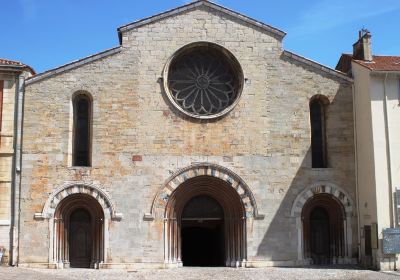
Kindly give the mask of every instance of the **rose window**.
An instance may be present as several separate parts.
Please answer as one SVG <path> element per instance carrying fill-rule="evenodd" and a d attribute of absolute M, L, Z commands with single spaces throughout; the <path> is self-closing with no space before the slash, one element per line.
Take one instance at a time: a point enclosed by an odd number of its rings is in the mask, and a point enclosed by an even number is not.
<path fill-rule="evenodd" d="M 168 66 L 167 83 L 167 90 L 171 101 L 182 112 L 192 117 L 205 118 L 211 118 L 220 116 L 229 111 L 233 108 L 240 94 L 241 88 L 241 69 L 236 60 L 233 56 L 229 57 L 226 53 L 214 47 L 206 46 L 193 47 L 182 51 L 172 59 Z"/>

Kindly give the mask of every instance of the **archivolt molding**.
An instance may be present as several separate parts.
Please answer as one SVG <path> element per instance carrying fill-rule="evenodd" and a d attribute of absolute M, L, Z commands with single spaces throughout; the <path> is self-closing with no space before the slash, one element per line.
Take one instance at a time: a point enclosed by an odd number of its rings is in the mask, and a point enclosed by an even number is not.
<path fill-rule="evenodd" d="M 51 193 L 45 204 L 41 213 L 35 213 L 35 219 L 46 219 L 54 217 L 54 213 L 58 206 L 61 201 L 65 198 L 71 195 L 76 194 L 84 194 L 89 195 L 96 199 L 103 209 L 105 215 L 109 213 L 111 220 L 118 220 L 122 219 L 122 213 L 117 213 L 111 199 L 110 195 L 100 188 L 101 187 L 93 183 L 86 182 L 80 181 L 76 181 L 72 182 L 66 182 L 61 186 Z"/>
<path fill-rule="evenodd" d="M 210 176 L 221 179 L 230 185 L 238 193 L 240 197 L 246 212 L 246 218 L 263 219 L 265 216 L 258 213 L 257 205 L 253 194 L 249 187 L 238 175 L 226 168 L 215 164 L 205 163 L 199 163 L 179 170 L 170 177 L 169 178 L 158 191 L 152 203 L 150 213 L 146 213 L 144 216 L 144 220 L 154 220 L 156 216 L 159 217 L 164 217 L 166 206 L 172 193 L 184 182 L 192 178 L 199 176 Z"/>
<path fill-rule="evenodd" d="M 309 199 L 318 194 L 329 194 L 335 197 L 342 205 L 347 216 L 351 216 L 353 209 L 354 205 L 353 201 L 349 195 L 346 191 L 335 184 L 330 182 L 317 182 L 309 186 L 298 195 L 294 201 L 292 206 L 291 213 L 291 217 L 300 217 L 303 208 L 305 204 Z"/>

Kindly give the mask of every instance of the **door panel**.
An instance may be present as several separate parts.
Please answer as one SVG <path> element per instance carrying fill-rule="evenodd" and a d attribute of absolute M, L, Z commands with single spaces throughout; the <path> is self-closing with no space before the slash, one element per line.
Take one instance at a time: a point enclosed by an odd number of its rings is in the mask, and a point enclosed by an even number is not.
<path fill-rule="evenodd" d="M 326 264 L 329 262 L 330 254 L 330 230 L 329 215 L 324 209 L 320 208 L 316 208 L 311 212 L 310 223 L 311 250 L 311 256 L 316 264 Z"/>
<path fill-rule="evenodd" d="M 71 267 L 81 267 L 90 268 L 92 247 L 91 222 L 90 215 L 85 209 L 80 209 L 75 211 L 71 214 L 70 223 L 70 230 L 69 234 L 70 240 L 70 263 Z"/>

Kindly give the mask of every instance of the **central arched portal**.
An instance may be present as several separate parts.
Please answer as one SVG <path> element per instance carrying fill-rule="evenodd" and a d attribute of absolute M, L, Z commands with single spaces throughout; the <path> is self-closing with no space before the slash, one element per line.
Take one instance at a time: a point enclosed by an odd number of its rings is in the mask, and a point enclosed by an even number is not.
<path fill-rule="evenodd" d="M 198 176 L 187 180 L 174 190 L 168 202 L 166 210 L 166 224 L 165 228 L 166 240 L 166 261 L 170 263 L 180 263 L 186 266 L 241 266 L 245 260 L 246 249 L 245 211 L 240 197 L 234 188 L 221 179 L 210 176 Z"/>

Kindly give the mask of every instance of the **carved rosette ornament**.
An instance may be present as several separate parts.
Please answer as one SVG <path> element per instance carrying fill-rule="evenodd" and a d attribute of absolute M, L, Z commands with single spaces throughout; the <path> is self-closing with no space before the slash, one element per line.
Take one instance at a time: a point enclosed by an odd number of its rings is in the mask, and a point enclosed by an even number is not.
<path fill-rule="evenodd" d="M 219 117 L 230 111 L 236 104 L 241 93 L 243 76 L 240 66 L 236 59 L 229 53 L 221 47 L 210 43 L 199 43 L 199 45 L 185 47 L 177 52 L 174 57 L 171 58 L 166 67 L 165 80 L 165 85 L 168 96 L 171 102 L 182 112 L 189 116 L 202 119 L 207 119 Z"/>

